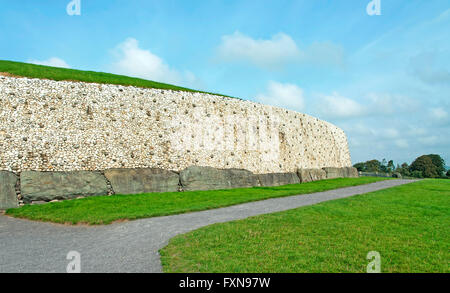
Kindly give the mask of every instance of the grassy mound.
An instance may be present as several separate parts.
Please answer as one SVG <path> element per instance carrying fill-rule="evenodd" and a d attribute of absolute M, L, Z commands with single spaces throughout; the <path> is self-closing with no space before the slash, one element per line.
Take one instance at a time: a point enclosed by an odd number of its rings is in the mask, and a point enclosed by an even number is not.
<path fill-rule="evenodd" d="M 19 62 L 0 60 L 0 73 L 7 73 L 12 76 L 33 78 L 46 79 L 58 81 L 76 81 L 92 83 L 121 85 L 126 86 L 132 86 L 146 88 L 163 89 L 168 90 L 194 92 L 207 93 L 186 88 L 168 84 L 136 78 L 107 73 L 69 69 L 45 66 Z"/>

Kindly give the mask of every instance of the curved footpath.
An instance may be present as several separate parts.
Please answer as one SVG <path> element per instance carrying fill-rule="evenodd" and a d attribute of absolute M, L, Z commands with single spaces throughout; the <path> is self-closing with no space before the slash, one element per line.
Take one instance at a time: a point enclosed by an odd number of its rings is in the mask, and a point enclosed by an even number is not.
<path fill-rule="evenodd" d="M 312 194 L 265 200 L 212 210 L 171 216 L 152 218 L 114 224 L 107 226 L 67 226 L 16 219 L 0 215 L 0 273 L 11 272 L 66 272 L 66 267 L 69 262 L 66 258 L 69 251 L 78 251 L 81 256 L 81 272 L 162 272 L 158 250 L 169 244 L 169 240 L 176 235 L 188 232 L 210 224 L 226 222 L 254 216 L 287 210 L 331 200 L 353 196 L 410 183 L 416 180 L 389 180 L 365 185 L 345 188 Z"/>

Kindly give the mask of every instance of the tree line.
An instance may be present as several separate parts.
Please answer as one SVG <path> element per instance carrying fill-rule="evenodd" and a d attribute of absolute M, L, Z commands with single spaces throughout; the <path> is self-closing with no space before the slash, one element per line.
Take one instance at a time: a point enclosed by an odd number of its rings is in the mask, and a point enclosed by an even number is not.
<path fill-rule="evenodd" d="M 354 167 L 361 172 L 377 172 L 394 174 L 403 176 L 404 177 L 427 178 L 450 178 L 450 170 L 446 170 L 445 160 L 439 155 L 431 154 L 429 155 L 424 155 L 417 158 L 409 165 L 406 163 L 395 165 L 393 160 L 389 160 L 383 159 L 381 162 L 377 160 L 372 160 L 355 164 Z"/>

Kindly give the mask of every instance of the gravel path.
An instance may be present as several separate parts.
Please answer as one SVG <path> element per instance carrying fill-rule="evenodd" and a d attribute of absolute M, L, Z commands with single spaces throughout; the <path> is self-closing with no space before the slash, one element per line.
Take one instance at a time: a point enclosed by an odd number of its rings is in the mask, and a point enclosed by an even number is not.
<path fill-rule="evenodd" d="M 0 215 L 0 273 L 9 272 L 65 272 L 69 261 L 65 259 L 69 251 L 78 251 L 81 255 L 81 272 L 162 272 L 158 251 L 165 246 L 172 237 L 207 225 L 241 219 L 253 216 L 292 209 L 299 207 L 370 192 L 414 182 L 413 180 L 389 180 L 370 184 L 305 195 L 294 196 L 249 203 L 218 209 L 172 216 L 144 219 L 105 226 L 88 227 L 82 226 L 66 226 L 15 219 Z"/>

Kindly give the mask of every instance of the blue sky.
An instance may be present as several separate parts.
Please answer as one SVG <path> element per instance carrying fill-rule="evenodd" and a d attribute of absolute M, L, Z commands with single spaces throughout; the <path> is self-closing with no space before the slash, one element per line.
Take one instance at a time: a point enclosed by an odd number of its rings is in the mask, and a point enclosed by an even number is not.
<path fill-rule="evenodd" d="M 37 1 L 31 0 L 12 1 L 0 0 L 0 59 L 20 61 L 131 75 L 229 95 L 300 111 L 334 123 L 345 130 L 348 136 L 353 162 L 374 159 L 394 159 L 396 163 L 409 162 L 421 154 L 438 153 L 450 164 L 450 2 L 445 0 L 381 0 L 381 15 L 369 16 L 365 10 L 370 0 L 149 0 L 81 0 L 81 15 L 69 16 L 65 10 L 70 0 Z"/>

